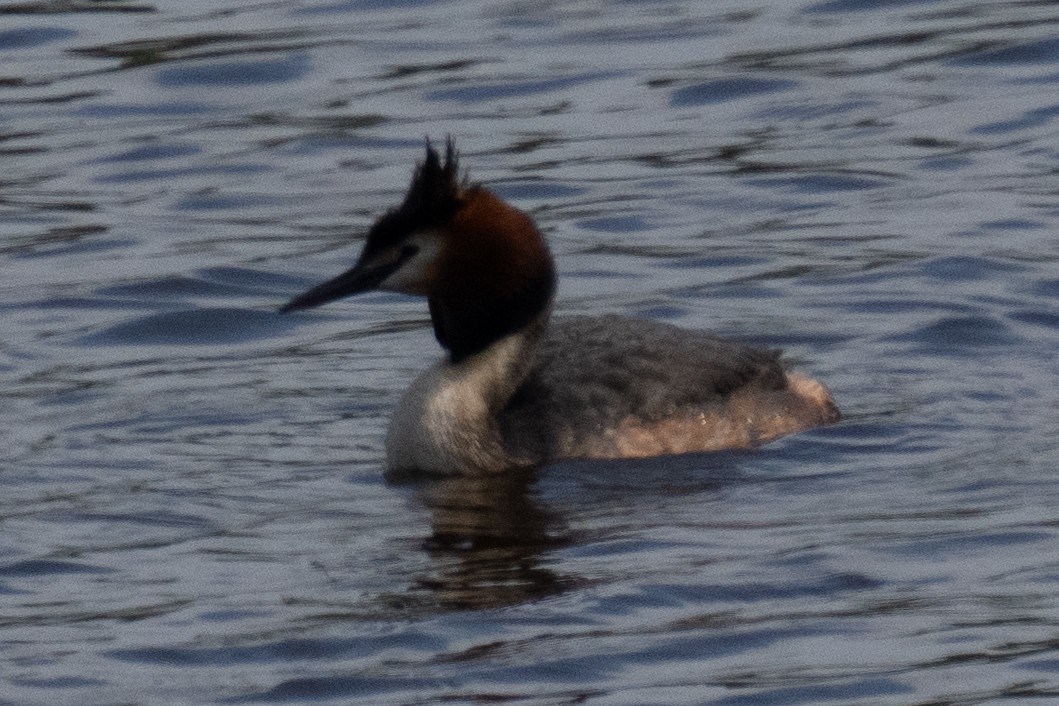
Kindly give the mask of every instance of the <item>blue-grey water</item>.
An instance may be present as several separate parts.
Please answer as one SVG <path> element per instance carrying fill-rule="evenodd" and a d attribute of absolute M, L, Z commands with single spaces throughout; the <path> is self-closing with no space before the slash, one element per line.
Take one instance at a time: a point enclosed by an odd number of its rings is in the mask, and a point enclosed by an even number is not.
<path fill-rule="evenodd" d="M 0 705 L 222 703 L 716 705 L 1059 704 L 1059 7 L 1054 2 L 961 0 L 675 1 L 210 0 L 4 0 L 0 9 Z M 471 174 L 535 216 L 561 262 L 560 312 L 644 316 L 784 348 L 793 363 L 828 383 L 847 416 L 843 423 L 751 451 L 623 463 L 563 463 L 525 476 L 483 479 L 387 479 L 381 470 L 386 416 L 411 378 L 438 355 L 423 302 L 375 293 L 295 317 L 274 313 L 291 294 L 350 265 L 371 219 L 401 196 L 425 135 L 456 137 Z"/>

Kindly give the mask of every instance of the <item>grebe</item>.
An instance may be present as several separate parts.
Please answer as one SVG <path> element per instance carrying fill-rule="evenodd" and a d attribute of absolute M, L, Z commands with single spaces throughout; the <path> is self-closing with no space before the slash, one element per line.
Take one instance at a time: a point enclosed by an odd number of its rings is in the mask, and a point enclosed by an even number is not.
<path fill-rule="evenodd" d="M 418 377 L 404 395 L 390 423 L 386 441 L 387 464 L 391 469 L 437 472 L 494 472 L 567 458 L 619 459 L 748 447 L 839 419 L 839 411 L 824 385 L 801 374 L 785 371 L 777 351 L 764 350 L 666 324 L 616 316 L 550 318 L 557 276 L 548 247 L 531 218 L 480 185 L 469 184 L 460 174 L 452 140 L 448 139 L 444 161 L 427 140 L 425 160 L 417 165 L 404 202 L 375 221 L 356 264 L 350 270 L 299 295 L 281 309 L 285 312 L 317 306 L 342 297 L 374 289 L 426 296 L 436 339 L 448 355 Z"/>

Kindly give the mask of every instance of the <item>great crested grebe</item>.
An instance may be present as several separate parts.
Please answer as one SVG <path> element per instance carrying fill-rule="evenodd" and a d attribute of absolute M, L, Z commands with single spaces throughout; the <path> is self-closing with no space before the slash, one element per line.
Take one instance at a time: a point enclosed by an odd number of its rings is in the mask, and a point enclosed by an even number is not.
<path fill-rule="evenodd" d="M 532 219 L 483 187 L 462 179 L 451 138 L 443 161 L 428 140 L 425 159 L 416 168 L 403 204 L 381 216 L 370 229 L 361 255 L 352 269 L 297 296 L 281 309 L 285 312 L 312 307 L 346 296 L 376 289 L 426 296 L 435 335 L 447 355 L 421 374 L 405 393 L 390 423 L 386 441 L 387 462 L 390 469 L 438 472 L 494 472 L 567 458 L 617 459 L 748 447 L 839 419 L 839 411 L 824 385 L 803 375 L 785 371 L 777 351 L 757 349 L 711 335 L 660 323 L 616 316 L 550 318 L 557 274 L 548 247 Z"/>

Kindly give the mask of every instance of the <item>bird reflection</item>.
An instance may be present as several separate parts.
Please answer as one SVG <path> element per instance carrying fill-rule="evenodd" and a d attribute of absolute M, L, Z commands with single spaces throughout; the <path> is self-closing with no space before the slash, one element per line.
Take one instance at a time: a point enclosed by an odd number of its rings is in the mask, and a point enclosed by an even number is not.
<path fill-rule="evenodd" d="M 418 496 L 431 512 L 432 534 L 424 541 L 424 549 L 433 560 L 429 574 L 418 581 L 420 587 L 429 590 L 442 605 L 452 608 L 484 608 L 509 605 L 559 593 L 572 585 L 574 579 L 562 577 L 547 566 L 547 552 L 568 542 L 557 518 L 542 508 L 534 496 L 531 485 L 536 474 L 532 471 L 484 476 L 458 476 L 418 482 Z"/>

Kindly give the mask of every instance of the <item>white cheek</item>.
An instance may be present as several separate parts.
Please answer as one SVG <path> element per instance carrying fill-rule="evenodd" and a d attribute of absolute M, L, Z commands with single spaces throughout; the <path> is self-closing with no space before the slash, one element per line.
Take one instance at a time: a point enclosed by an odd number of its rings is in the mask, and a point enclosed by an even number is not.
<path fill-rule="evenodd" d="M 418 248 L 416 254 L 403 263 L 401 267 L 380 283 L 379 289 L 414 294 L 424 294 L 427 286 L 431 268 L 440 251 L 440 238 L 432 232 L 422 232 L 410 237 L 408 243 Z"/>

